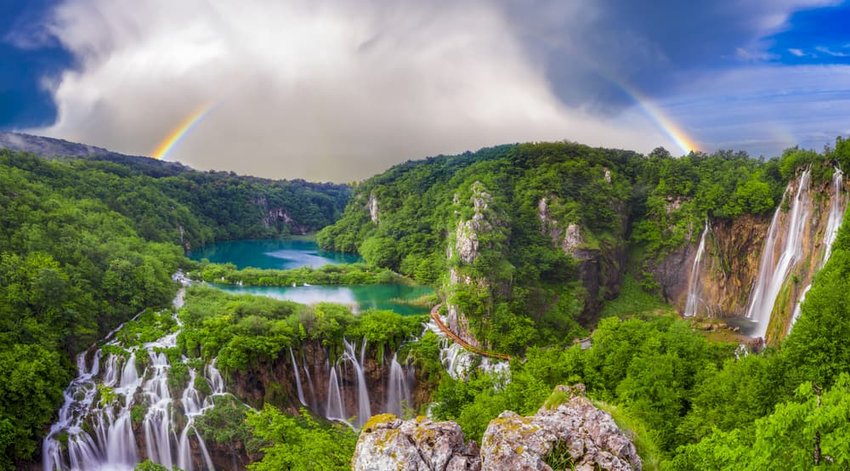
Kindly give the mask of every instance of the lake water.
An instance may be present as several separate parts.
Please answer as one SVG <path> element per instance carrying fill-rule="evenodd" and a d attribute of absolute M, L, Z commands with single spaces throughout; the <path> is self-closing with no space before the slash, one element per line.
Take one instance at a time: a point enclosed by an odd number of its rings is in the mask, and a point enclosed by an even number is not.
<path fill-rule="evenodd" d="M 434 293 L 431 288 L 424 286 L 413 286 L 390 284 L 366 285 L 336 285 L 314 286 L 280 287 L 264 287 L 242 286 L 226 284 L 209 283 L 209 285 L 233 294 L 249 294 L 265 296 L 276 299 L 293 301 L 303 304 L 315 304 L 321 302 L 329 302 L 347 305 L 357 312 L 373 309 L 390 310 L 404 315 L 427 314 L 430 310 L 425 306 L 416 306 L 403 302 L 407 300 L 414 300 L 422 296 Z"/>
<path fill-rule="evenodd" d="M 329 302 L 347 305 L 359 312 L 371 309 L 391 310 L 404 315 L 427 314 L 430 310 L 424 306 L 416 306 L 405 302 L 433 293 L 430 287 L 393 284 L 365 285 L 342 285 L 267 287 L 242 286 L 226 284 L 210 283 L 209 285 L 230 293 L 259 295 L 306 304 Z M 290 269 L 306 266 L 315 268 L 328 264 L 355 263 L 363 260 L 355 255 L 321 251 L 315 242 L 299 240 L 283 241 L 259 240 L 238 240 L 221 242 L 190 252 L 189 257 L 196 260 L 206 259 L 215 263 L 233 263 L 240 269 L 250 267 L 269 269 Z"/>
<path fill-rule="evenodd" d="M 291 269 L 306 266 L 315 268 L 328 264 L 352 263 L 362 261 L 358 255 L 321 251 L 315 241 L 299 240 L 237 240 L 235 241 L 225 241 L 206 246 L 189 252 L 189 257 L 195 260 L 207 259 L 214 263 L 233 263 L 240 269 L 250 267 L 266 269 Z"/>

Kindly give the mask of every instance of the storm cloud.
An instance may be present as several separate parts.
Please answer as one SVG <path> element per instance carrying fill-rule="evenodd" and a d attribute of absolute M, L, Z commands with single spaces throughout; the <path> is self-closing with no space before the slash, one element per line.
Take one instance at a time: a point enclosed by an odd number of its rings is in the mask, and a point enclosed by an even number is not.
<path fill-rule="evenodd" d="M 638 96 L 655 101 L 707 150 L 742 142 L 757 150 L 756 140 L 720 133 L 695 115 L 702 107 L 687 108 L 691 94 L 699 105 L 727 95 L 747 75 L 781 81 L 784 69 L 746 75 L 770 60 L 770 35 L 788 28 L 789 16 L 799 9 L 835 3 L 821 0 L 769 0 L 705 2 L 598 0 L 509 2 L 432 0 L 420 2 L 347 1 L 337 0 L 270 2 L 259 0 L 150 0 L 132 3 L 112 0 L 67 0 L 59 4 L 45 22 L 46 30 L 73 55 L 77 64 L 49 86 L 58 110 L 55 125 L 30 131 L 101 146 L 128 153 L 148 155 L 169 132 L 200 107 L 211 106 L 205 118 L 167 157 L 204 169 L 222 169 L 269 177 L 346 181 L 362 179 L 403 160 L 445 153 L 454 153 L 507 142 L 568 139 L 589 144 L 648 151 L 659 145 L 683 153 L 657 118 L 636 105 Z M 816 81 L 819 73 L 836 74 L 836 69 L 810 69 L 805 81 Z M 765 103 L 760 117 L 776 115 Z M 778 140 L 762 147 L 773 150 Z"/>

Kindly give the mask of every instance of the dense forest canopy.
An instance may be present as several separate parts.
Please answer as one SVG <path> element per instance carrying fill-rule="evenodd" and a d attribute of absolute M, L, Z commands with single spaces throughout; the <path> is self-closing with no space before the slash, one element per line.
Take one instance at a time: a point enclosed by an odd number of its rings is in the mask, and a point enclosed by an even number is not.
<path fill-rule="evenodd" d="M 450 377 L 441 366 L 435 334 L 420 335 L 422 319 L 378 311 L 355 317 L 344 307 L 326 304 L 311 307 L 194 287 L 180 316 L 184 326 L 173 354 L 201 363 L 216 357 L 225 374 L 268 368 L 304 341 L 318 342 L 337 355 L 343 337 L 366 339 L 374 351 L 397 350 L 415 364 L 431 391 L 435 418 L 457 420 L 469 438 L 479 439 L 489 421 L 506 408 L 529 414 L 542 404 L 556 384 L 585 383 L 590 397 L 634 435 L 647 468 L 716 469 L 810 466 L 813 437 L 819 436 L 824 461 L 847 466 L 846 413 L 850 366 L 850 301 L 844 288 L 850 280 L 850 227 L 842 225 L 829 262 L 817 275 L 790 336 L 759 354 L 736 354 L 736 344 L 700 333 L 661 302 L 649 266 L 660 257 L 693 240 L 706 218 L 730 219 L 745 215 L 767 218 L 780 202 L 787 183 L 805 166 L 817 182 L 829 181 L 834 165 L 850 169 L 850 144 L 839 137 L 835 147 L 820 153 L 795 148 L 772 160 L 755 159 L 739 153 L 691 154 L 677 159 L 661 148 L 647 155 L 561 143 L 505 145 L 462 155 L 404 163 L 354 187 L 299 182 L 278 182 L 150 164 L 93 159 L 48 159 L 0 150 L 0 362 L 7 379 L 0 386 L 0 467 L 11 468 L 37 458 L 39 445 L 62 400 L 62 391 L 74 375 L 74 356 L 135 315 L 145 312 L 118 335 L 128 343 L 158 336 L 174 325 L 155 310 L 167 306 L 178 288 L 170 276 L 180 268 L 197 270 L 200 277 L 258 284 L 289 284 L 294 274 L 191 263 L 183 249 L 221 239 L 278 236 L 321 229 L 317 239 L 325 249 L 361 253 L 367 265 L 297 272 L 315 282 L 399 280 L 394 272 L 437 287 L 445 304 L 457 306 L 469 321 L 469 330 L 484 346 L 514 355 L 509 377 L 477 370 L 462 380 Z M 268 405 L 260 412 L 230 402 L 197 424 L 205 435 L 254 443 L 266 456 L 254 469 L 308 466 L 311 461 L 345 468 L 353 448 L 353 435 L 303 413 L 292 417 Z M 596 262 L 595 292 L 581 275 L 588 260 Z M 573 339 L 589 335 L 592 347 L 585 349 Z"/>
<path fill-rule="evenodd" d="M 403 163 L 358 185 L 340 221 L 318 233 L 318 241 L 325 249 L 360 253 L 367 262 L 386 267 L 425 282 L 445 286 L 449 300 L 468 316 L 471 332 L 500 351 L 519 352 L 528 345 L 568 344 L 575 338 L 585 335 L 604 301 L 616 295 L 625 271 L 651 293 L 659 288 L 647 266 L 697 237 L 706 218 L 731 219 L 747 214 L 765 217 L 775 209 L 795 169 L 817 162 L 817 178 L 829 179 L 833 161 L 846 161 L 846 142 L 840 139 L 836 148 L 823 155 L 793 148 L 780 158 L 767 161 L 724 150 L 713 154 L 693 153 L 676 159 L 661 147 L 646 156 L 627 151 L 593 148 L 568 142 L 506 145 L 458 155 Z M 486 196 L 486 210 L 479 215 L 486 224 L 473 237 L 478 253 L 471 264 L 459 260 L 456 251 L 468 221 L 475 219 L 476 194 Z M 589 288 L 579 264 L 592 259 L 600 273 Z M 450 273 L 487 283 L 452 283 Z"/>
<path fill-rule="evenodd" d="M 152 176 L 142 164 L 151 159 L 132 159 L 124 163 L 85 159 L 46 160 L 32 155 L 0 150 L 0 340 L 0 363 L 7 379 L 0 387 L 0 447 L 5 465 L 34 457 L 43 433 L 62 401 L 62 391 L 74 375 L 74 356 L 144 309 L 168 305 L 177 289 L 170 277 L 178 268 L 188 266 L 182 248 L 234 237 L 276 237 L 298 230 L 315 230 L 333 221 L 348 197 L 348 187 L 302 182 L 276 182 L 221 173 L 205 173 L 186 170 Z M 292 221 L 275 218 L 264 221 L 270 210 L 284 209 Z"/>

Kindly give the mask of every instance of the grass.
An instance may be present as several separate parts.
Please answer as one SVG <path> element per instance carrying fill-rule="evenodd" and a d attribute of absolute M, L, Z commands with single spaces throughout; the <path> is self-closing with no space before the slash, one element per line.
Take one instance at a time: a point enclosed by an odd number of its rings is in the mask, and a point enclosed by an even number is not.
<path fill-rule="evenodd" d="M 606 302 L 602 310 L 601 317 L 607 317 L 612 316 L 621 318 L 640 313 L 644 313 L 652 311 L 667 311 L 673 308 L 657 296 L 643 290 L 637 280 L 630 274 L 626 274 L 621 287 L 619 295 L 613 300 Z"/>
<path fill-rule="evenodd" d="M 654 437 L 647 427 L 639 420 L 631 416 L 621 407 L 600 401 L 593 401 L 593 404 L 598 408 L 610 414 L 617 425 L 633 442 L 642 461 L 643 469 L 649 471 L 655 471 L 659 469 L 663 456 L 660 448 L 655 442 Z"/>

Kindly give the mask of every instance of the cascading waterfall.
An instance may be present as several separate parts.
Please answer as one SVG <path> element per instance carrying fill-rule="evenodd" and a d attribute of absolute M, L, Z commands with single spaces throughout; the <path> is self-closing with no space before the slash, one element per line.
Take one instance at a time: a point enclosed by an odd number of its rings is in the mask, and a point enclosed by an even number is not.
<path fill-rule="evenodd" d="M 412 407 L 412 401 L 409 383 L 409 378 L 397 358 L 397 354 L 394 354 L 390 365 L 389 381 L 387 387 L 387 399 L 385 405 L 385 411 L 402 417 L 405 407 Z"/>
<path fill-rule="evenodd" d="M 294 354 L 292 349 L 290 346 L 289 351 L 290 357 L 296 381 L 296 383 L 298 398 L 302 405 L 307 405 L 307 402 L 305 400 L 298 363 L 295 360 Z"/>
<path fill-rule="evenodd" d="M 828 217 L 823 239 L 823 254 L 818 265 L 818 269 L 822 268 L 830 258 L 832 250 L 832 246 L 837 236 L 847 205 L 847 197 L 844 191 L 844 175 L 842 171 L 836 167 L 832 177 L 832 197 L 831 195 Z M 801 307 L 806 295 L 811 287 L 811 282 L 803 290 L 795 307 L 789 327 L 789 332 L 801 313 Z"/>
<path fill-rule="evenodd" d="M 343 423 L 354 429 L 361 428 L 373 413 L 371 398 L 373 394 L 370 392 L 365 370 L 367 345 L 365 339 L 358 345 L 344 338 L 342 356 L 335 362 L 326 361 L 324 367 L 328 373 L 324 411 L 324 415 L 327 419 Z M 405 407 L 413 407 L 412 392 L 415 381 L 415 371 L 412 365 L 403 365 L 398 359 L 398 355 L 394 352 L 386 378 L 386 396 L 382 402 L 375 405 L 379 413 L 388 412 L 402 417 Z M 303 368 L 306 375 L 310 390 L 313 391 L 313 380 L 305 364 Z M 315 403 L 315 394 L 303 402 Z M 355 399 L 353 403 L 346 401 L 347 394 Z M 289 358 L 296 363 L 296 371 L 298 368 L 294 354 Z M 319 413 L 314 405 L 313 410 Z"/>
<path fill-rule="evenodd" d="M 811 171 L 807 168 L 799 177 L 797 189 L 790 206 L 787 229 L 778 259 L 774 256 L 775 246 L 780 236 L 780 217 L 782 206 L 777 209 L 772 219 L 761 258 L 758 276 L 750 300 L 746 317 L 755 323 L 751 336 L 764 338 L 776 300 L 793 267 L 803 254 L 802 240 L 804 231 L 810 215 L 810 207 L 808 195 Z M 790 197 L 787 189 L 784 198 Z"/>
<path fill-rule="evenodd" d="M 683 314 L 686 317 L 691 317 L 697 314 L 697 311 L 700 300 L 700 287 L 699 272 L 700 266 L 705 249 L 706 237 L 710 229 L 709 221 L 707 219 L 701 235 L 696 254 L 692 267 L 689 279 L 689 285 L 686 306 Z"/>
<path fill-rule="evenodd" d="M 213 469 L 212 459 L 202 438 L 194 426 L 195 419 L 214 406 L 213 396 L 225 394 L 223 379 L 212 361 L 205 369 L 205 379 L 209 383 L 212 393 L 203 398 L 195 386 L 198 372 L 189 367 L 189 380 L 179 400 L 173 400 L 168 385 L 168 376 L 171 366 L 163 350 L 176 346 L 177 332 L 173 332 L 153 342 L 130 348 L 127 357 L 111 353 L 106 356 L 104 371 L 99 371 L 104 349 L 94 351 L 91 369 L 88 369 L 85 352 L 77 357 L 78 375 L 64 392 L 65 401 L 43 444 L 43 467 L 44 471 L 61 470 L 131 470 L 143 459 L 147 458 L 168 468 L 178 466 L 184 470 Z M 147 408 L 140 432 L 144 434 L 144 456 L 140 456 L 139 446 L 133 426 L 133 411 L 136 406 Z M 146 355 L 148 363 L 141 375 L 138 371 L 137 358 L 141 355 Z M 176 308 L 182 307 L 184 289 L 180 289 L 174 303 Z M 193 458 L 192 445 L 193 441 L 200 451 L 200 461 Z M 116 340 L 106 344 L 120 348 Z M 101 401 L 94 402 L 101 391 Z M 179 275 L 174 278 L 186 282 Z"/>
<path fill-rule="evenodd" d="M 508 381 L 510 374 L 510 365 L 508 361 L 496 360 L 478 355 L 467 350 L 447 337 L 432 319 L 424 325 L 426 331 L 431 331 L 440 338 L 441 345 L 440 352 L 440 360 L 449 375 L 455 379 L 465 378 L 473 366 L 477 363 L 477 368 L 492 373 L 496 373 Z"/>
<path fill-rule="evenodd" d="M 351 425 L 346 415 L 337 373 L 338 366 L 333 366 L 330 370 L 326 409 L 326 418 L 329 420 L 334 420 L 343 422 L 349 425 Z"/>

